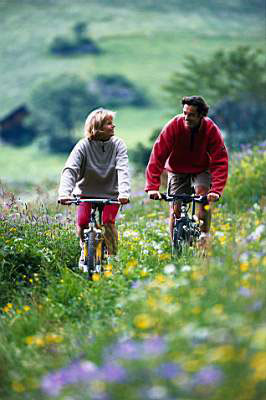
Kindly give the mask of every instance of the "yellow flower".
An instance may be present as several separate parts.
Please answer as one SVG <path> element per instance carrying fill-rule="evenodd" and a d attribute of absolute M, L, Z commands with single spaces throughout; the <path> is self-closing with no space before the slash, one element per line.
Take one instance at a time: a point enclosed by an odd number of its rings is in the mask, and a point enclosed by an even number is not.
<path fill-rule="evenodd" d="M 166 277 L 165 276 L 161 274 L 157 274 L 155 277 L 155 280 L 159 283 L 164 283 L 166 281 Z"/>
<path fill-rule="evenodd" d="M 191 277 L 193 280 L 197 280 L 202 278 L 204 275 L 204 273 L 200 271 L 193 271 L 191 275 Z"/>
<path fill-rule="evenodd" d="M 138 263 L 137 260 L 133 259 L 131 260 L 127 263 L 127 267 L 136 267 Z"/>
<path fill-rule="evenodd" d="M 112 271 L 105 271 L 104 274 L 105 277 L 111 277 L 112 275 Z"/>
<path fill-rule="evenodd" d="M 140 276 L 143 277 L 147 276 L 148 275 L 148 271 L 147 270 L 143 270 L 140 272 Z"/>
<path fill-rule="evenodd" d="M 201 308 L 198 306 L 196 306 L 192 308 L 192 313 L 195 314 L 199 314 L 201 312 Z"/>
<path fill-rule="evenodd" d="M 24 392 L 25 391 L 25 387 L 21 382 L 17 382 L 16 381 L 12 382 L 12 388 L 15 392 L 20 393 Z"/>
<path fill-rule="evenodd" d="M 134 323 L 137 328 L 142 329 L 147 329 L 153 326 L 154 324 L 154 319 L 149 316 L 148 314 L 143 313 L 138 315 L 134 318 Z"/>
<path fill-rule="evenodd" d="M 32 345 L 34 343 L 35 337 L 33 336 L 27 336 L 25 339 L 25 343 L 28 345 Z"/>
<path fill-rule="evenodd" d="M 54 343 L 61 343 L 63 341 L 63 337 L 59 335 L 53 334 L 47 334 L 44 339 L 45 339 L 45 342 L 49 344 Z"/>
<path fill-rule="evenodd" d="M 257 348 L 265 349 L 266 347 L 266 326 L 265 326 L 258 328 L 255 332 L 253 339 L 253 343 L 256 347 Z"/>
<path fill-rule="evenodd" d="M 98 274 L 93 274 L 92 276 L 92 280 L 95 281 L 99 281 L 100 279 L 100 275 Z"/>
<path fill-rule="evenodd" d="M 201 365 L 202 362 L 199 360 L 190 360 L 186 361 L 183 365 L 184 370 L 186 371 L 193 372 L 198 370 Z"/>
<path fill-rule="evenodd" d="M 35 337 L 34 340 L 34 344 L 39 347 L 43 347 L 45 344 L 45 342 L 43 338 L 41 337 Z"/>
<path fill-rule="evenodd" d="M 254 376 L 255 380 L 259 380 L 258 381 L 266 379 L 266 352 L 259 352 L 252 358 L 250 364 L 253 369 L 255 369 Z"/>
<path fill-rule="evenodd" d="M 13 306 L 13 304 L 12 303 L 8 303 L 7 306 L 10 310 Z"/>
<path fill-rule="evenodd" d="M 24 311 L 27 312 L 31 309 L 28 305 L 25 305 L 23 308 Z"/>
<path fill-rule="evenodd" d="M 112 264 L 106 264 L 105 267 L 105 271 L 112 271 L 112 266 L 113 268 Z"/>
<path fill-rule="evenodd" d="M 171 258 L 171 255 L 170 254 L 162 253 L 164 254 L 160 254 L 159 257 L 160 260 L 167 260 Z"/>
<path fill-rule="evenodd" d="M 224 309 L 223 305 L 219 304 L 216 304 L 212 309 L 212 313 L 216 315 L 220 315 L 223 314 L 224 310 Z"/>
<path fill-rule="evenodd" d="M 242 262 L 240 265 L 240 269 L 242 272 L 246 272 L 249 268 L 249 266 L 248 262 Z"/>
<path fill-rule="evenodd" d="M 210 361 L 214 361 L 224 363 L 228 362 L 234 359 L 236 355 L 236 352 L 232 345 L 224 345 L 210 351 L 209 356 Z"/>

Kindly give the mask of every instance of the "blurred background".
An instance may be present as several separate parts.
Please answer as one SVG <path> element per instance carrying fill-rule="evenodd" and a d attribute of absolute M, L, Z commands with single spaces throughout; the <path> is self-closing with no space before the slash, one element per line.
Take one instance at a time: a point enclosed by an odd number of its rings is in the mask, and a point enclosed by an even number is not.
<path fill-rule="evenodd" d="M 154 141 L 164 124 L 174 115 L 181 112 L 180 102 L 183 95 L 203 95 L 210 106 L 210 116 L 222 129 L 229 151 L 233 152 L 265 140 L 266 112 L 266 59 L 265 55 L 266 33 L 265 0 L 191 0 L 187 2 L 178 0 L 79 0 L 0 0 L 0 88 L 0 142 L 1 146 L 0 177 L 2 190 L 10 190 L 26 199 L 34 192 L 55 192 L 61 170 L 68 155 L 77 140 L 83 136 L 83 125 L 88 112 L 100 106 L 110 108 L 117 112 L 116 121 L 116 134 L 124 139 L 129 149 L 130 163 L 133 177 L 138 175 L 141 188 L 144 171 Z"/>

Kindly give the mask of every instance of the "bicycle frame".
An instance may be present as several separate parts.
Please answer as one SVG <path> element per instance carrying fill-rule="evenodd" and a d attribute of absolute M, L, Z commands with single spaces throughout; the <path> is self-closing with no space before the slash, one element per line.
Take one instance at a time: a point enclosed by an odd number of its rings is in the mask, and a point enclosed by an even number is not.
<path fill-rule="evenodd" d="M 97 278 L 95 277 L 103 272 L 103 264 L 106 258 L 106 247 L 104 235 L 104 227 L 102 221 L 103 210 L 106 205 L 112 204 L 116 204 L 120 205 L 119 201 L 113 199 L 93 198 L 83 198 L 77 197 L 69 202 L 72 204 L 78 205 L 82 203 L 90 203 L 92 207 L 91 208 L 90 218 L 88 222 L 88 228 L 84 228 L 84 250 L 85 264 L 87 267 L 88 277 L 89 281 Z"/>
<path fill-rule="evenodd" d="M 173 239 L 172 237 L 172 254 L 173 256 L 176 252 L 179 256 L 182 252 L 184 247 L 193 245 L 199 238 L 201 232 L 199 222 L 197 218 L 195 213 L 196 207 L 196 203 L 208 204 L 207 196 L 196 195 L 195 193 L 190 195 L 186 194 L 182 194 L 170 195 L 168 190 L 168 193 L 161 194 L 163 200 L 170 202 L 176 203 L 180 203 L 180 217 L 176 217 L 174 213 Z M 191 215 L 189 215 L 189 209 L 192 202 L 192 206 Z"/>

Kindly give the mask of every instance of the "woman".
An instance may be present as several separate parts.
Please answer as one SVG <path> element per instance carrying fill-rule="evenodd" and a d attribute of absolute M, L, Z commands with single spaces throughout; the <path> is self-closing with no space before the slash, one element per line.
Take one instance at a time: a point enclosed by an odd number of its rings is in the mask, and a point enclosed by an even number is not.
<path fill-rule="evenodd" d="M 69 156 L 62 172 L 59 188 L 59 197 L 58 201 L 62 204 L 66 204 L 75 195 L 94 198 L 117 198 L 121 204 L 126 204 L 129 200 L 130 188 L 128 162 L 127 148 L 123 140 L 114 136 L 114 122 L 115 112 L 103 108 L 99 108 L 91 112 L 88 116 L 85 122 L 84 131 L 85 138 L 80 140 L 75 146 Z M 103 216 L 103 222 L 105 226 L 105 233 L 107 246 L 109 255 L 116 254 L 117 250 L 118 235 L 115 225 L 115 219 L 119 209 L 119 205 L 108 205 L 104 207 Z M 80 240 L 82 250 L 79 265 L 81 269 L 84 269 L 83 241 L 83 232 L 87 225 L 89 219 L 91 207 L 90 203 L 82 203 L 77 208 L 76 220 L 77 234 Z"/>

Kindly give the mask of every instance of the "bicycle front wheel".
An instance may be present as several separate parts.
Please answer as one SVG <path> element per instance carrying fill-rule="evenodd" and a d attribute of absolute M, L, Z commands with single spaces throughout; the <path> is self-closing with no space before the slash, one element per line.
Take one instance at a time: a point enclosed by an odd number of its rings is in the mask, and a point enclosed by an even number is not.
<path fill-rule="evenodd" d="M 89 280 L 92 280 L 93 274 L 95 273 L 96 269 L 96 247 L 95 232 L 91 231 L 88 234 L 88 254 L 87 259 L 88 277 Z"/>
<path fill-rule="evenodd" d="M 190 239 L 189 228 L 187 221 L 177 221 L 176 225 L 174 228 L 173 232 L 172 251 L 172 255 L 181 255 L 182 252 L 185 246 L 189 243 Z"/>

